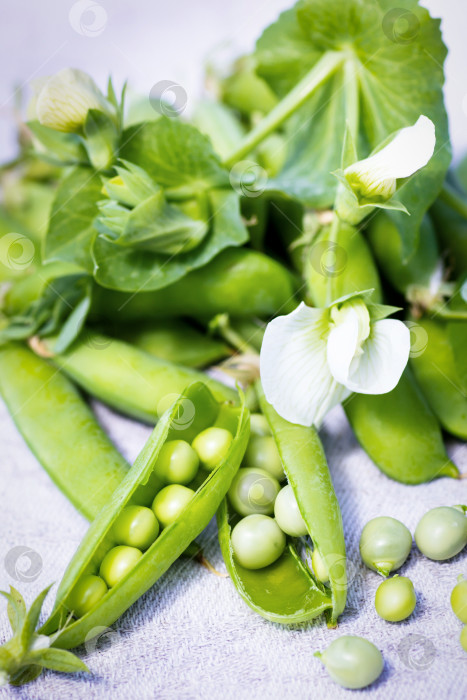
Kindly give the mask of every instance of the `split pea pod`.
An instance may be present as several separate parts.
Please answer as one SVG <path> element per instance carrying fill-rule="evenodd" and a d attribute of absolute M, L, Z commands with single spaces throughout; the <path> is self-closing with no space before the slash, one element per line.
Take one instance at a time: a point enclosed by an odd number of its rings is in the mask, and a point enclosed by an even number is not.
<path fill-rule="evenodd" d="M 221 253 L 212 261 L 201 269 L 193 271 L 177 282 L 161 290 L 130 295 L 96 287 L 93 300 L 92 313 L 93 318 L 116 320 L 121 323 L 131 320 L 180 316 L 209 319 L 220 313 L 227 313 L 233 316 L 255 315 L 268 317 L 276 313 L 287 313 L 294 308 L 295 281 L 291 273 L 282 265 L 268 256 L 258 252 L 242 248 L 231 248 Z"/>
<path fill-rule="evenodd" d="M 140 349 L 163 360 L 194 368 L 205 367 L 230 355 L 232 351 L 225 343 L 219 340 L 199 331 L 191 325 L 179 319 L 174 319 L 132 324 L 116 330 L 115 336 L 134 345 Z"/>
<path fill-rule="evenodd" d="M 19 344 L 11 344 L 0 347 L 0 392 L 16 425 L 34 454 L 52 479 L 84 517 L 91 520 L 99 513 L 128 471 L 128 464 L 111 443 L 76 389 L 65 376 L 56 370 L 52 365 Z"/>
<path fill-rule="evenodd" d="M 39 635 L 52 635 L 49 641 L 53 649 L 68 649 L 79 645 L 113 623 L 142 595 L 152 587 L 209 523 L 230 485 L 243 457 L 249 434 L 249 414 L 243 403 L 238 407 L 217 403 L 205 384 L 195 383 L 189 387 L 160 420 L 128 474 L 88 530 L 71 561 L 59 586 L 53 610 L 49 618 L 39 631 Z M 195 436 L 214 428 L 230 434 L 228 449 L 223 451 L 214 467 L 208 472 L 202 469 L 189 487 L 174 484 L 167 486 L 159 459 L 168 443 L 174 440 L 192 444 Z M 28 650 L 10 646 L 9 653 L 0 657 L 7 673 L 18 673 L 22 660 L 26 663 Z M 159 519 L 159 528 L 154 526 L 154 515 L 169 507 L 162 497 L 169 489 L 176 494 L 176 507 L 166 521 Z M 130 535 L 151 535 L 140 549 L 128 543 Z M 186 425 L 180 420 L 189 405 L 192 409 L 193 421 Z M 128 526 L 135 516 L 144 515 L 139 521 L 139 533 Z"/>
<path fill-rule="evenodd" d="M 410 361 L 415 376 L 431 408 L 444 428 L 453 435 L 463 439 L 467 439 L 467 397 L 466 388 L 457 370 L 455 357 L 451 341 L 456 336 L 458 329 L 465 337 L 464 322 L 460 321 L 447 324 L 441 321 L 424 317 L 414 322 L 414 327 L 418 333 L 423 332 L 423 345 Z M 467 350 L 464 345 L 464 353 Z"/>
<path fill-rule="evenodd" d="M 353 394 L 344 406 L 345 411 L 355 434 L 362 447 L 379 468 L 389 477 L 406 484 L 420 484 L 443 476 L 458 478 L 459 474 L 458 469 L 447 456 L 439 423 L 425 399 L 408 366 L 395 389 L 384 395 L 373 395 Z"/>
<path fill-rule="evenodd" d="M 281 556 L 269 566 L 253 570 L 240 565 L 234 553 L 232 542 L 232 526 L 237 524 L 238 518 L 232 511 L 230 503 L 225 498 L 218 512 L 219 541 L 225 562 L 233 582 L 241 596 L 250 607 L 268 620 L 285 624 L 292 624 L 312 619 L 325 612 L 333 625 L 344 609 L 346 598 L 346 557 L 341 515 L 321 443 L 315 430 L 292 424 L 281 418 L 266 400 L 259 384 L 258 391 L 261 408 L 273 434 L 288 481 L 292 488 L 307 531 L 327 568 L 330 588 L 326 588 L 315 578 L 308 565 L 300 556 L 297 547 L 297 540 L 290 539 Z"/>
<path fill-rule="evenodd" d="M 53 356 L 53 363 L 77 384 L 90 394 L 125 414 L 153 424 L 158 418 L 188 384 L 197 381 L 204 381 L 219 400 L 238 401 L 238 395 L 236 391 L 194 369 L 186 368 L 157 358 L 127 343 L 94 333 L 85 329 L 84 333 L 64 353 Z M 46 349 L 53 349 L 53 339 L 45 339 L 43 343 Z"/>

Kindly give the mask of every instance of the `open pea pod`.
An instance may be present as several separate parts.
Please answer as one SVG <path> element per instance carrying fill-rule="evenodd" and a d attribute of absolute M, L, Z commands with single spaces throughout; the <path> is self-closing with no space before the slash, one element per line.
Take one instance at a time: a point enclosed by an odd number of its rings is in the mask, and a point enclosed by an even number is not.
<path fill-rule="evenodd" d="M 416 378 L 431 408 L 445 430 L 462 439 L 467 439 L 467 395 L 463 380 L 457 368 L 453 346 L 467 340 L 466 333 L 467 323 L 460 321 L 453 322 L 449 324 L 436 319 L 422 318 L 416 321 L 416 328 L 419 333 L 423 332 L 423 343 L 419 352 L 414 354 L 410 362 Z M 464 355 L 467 349 L 464 344 Z"/>
<path fill-rule="evenodd" d="M 275 440 L 288 481 L 292 487 L 308 531 L 328 570 L 330 587 L 326 588 L 316 580 L 307 563 L 299 555 L 296 541 L 291 540 L 280 558 L 272 564 L 262 569 L 252 570 L 244 568 L 236 561 L 231 542 L 231 531 L 237 520 L 227 500 L 223 501 L 217 515 L 220 545 L 225 562 L 233 582 L 241 596 L 250 607 L 268 620 L 284 624 L 293 624 L 313 619 L 324 612 L 333 625 L 344 609 L 346 598 L 346 558 L 341 513 L 333 487 L 321 442 L 315 430 L 290 423 L 281 418 L 266 400 L 258 383 L 258 391 L 261 408 L 268 422 Z"/>
<path fill-rule="evenodd" d="M 362 447 L 379 468 L 389 477 L 406 484 L 415 484 L 424 483 L 443 476 L 458 478 L 459 472 L 457 468 L 447 456 L 439 423 L 427 402 L 410 369 L 407 367 L 395 389 L 386 394 L 380 395 L 353 394 L 343 407 L 355 434 Z"/>
<path fill-rule="evenodd" d="M 129 466 L 110 441 L 73 384 L 50 363 L 36 355 L 26 347 L 16 343 L 0 346 L 0 394 L 5 402 L 15 423 L 31 450 L 52 479 L 84 517 L 91 521 L 108 501 L 109 496 L 121 482 L 128 471 Z"/>
<path fill-rule="evenodd" d="M 90 527 L 71 561 L 59 586 L 53 612 L 39 633 L 53 636 L 53 646 L 65 649 L 79 645 L 104 626 L 109 626 L 155 583 L 207 525 L 222 501 L 243 458 L 249 435 L 249 413 L 243 404 L 239 407 L 218 404 L 205 384 L 197 383 L 190 386 L 160 420 L 127 476 L 112 495 L 109 501 Z M 75 587 L 83 576 L 96 574 L 104 557 L 116 543 L 113 527 L 116 520 L 127 505 L 149 506 L 164 484 L 154 470 L 160 451 L 165 442 L 172 439 L 191 441 L 196 434 L 214 425 L 232 430 L 233 439 L 226 455 L 211 473 L 207 474 L 190 501 L 172 523 L 167 525 L 130 571 L 103 596 L 96 606 L 81 617 L 62 627 L 73 610 L 70 603 Z"/>

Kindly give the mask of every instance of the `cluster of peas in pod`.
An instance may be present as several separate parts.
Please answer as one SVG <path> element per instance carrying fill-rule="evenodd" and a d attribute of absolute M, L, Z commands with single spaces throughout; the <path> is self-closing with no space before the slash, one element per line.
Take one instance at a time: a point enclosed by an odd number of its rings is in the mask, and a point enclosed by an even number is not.
<path fill-rule="evenodd" d="M 240 565 L 248 569 L 261 569 L 274 563 L 282 554 L 286 546 L 287 536 L 296 537 L 306 536 L 308 532 L 291 486 L 283 483 L 286 477 L 275 441 L 265 417 L 261 414 L 251 414 L 251 435 L 242 466 L 237 473 L 228 492 L 228 499 L 233 509 L 240 518 L 232 530 L 231 540 L 235 558 Z M 327 581 L 327 575 L 321 562 L 316 559 L 316 565 L 321 567 L 315 574 Z"/>
<path fill-rule="evenodd" d="M 95 607 L 111 587 L 119 583 L 128 573 L 155 541 L 163 529 L 174 523 L 196 493 L 189 485 L 197 478 L 200 467 L 209 472 L 217 467 L 229 451 L 233 438 L 232 434 L 226 429 L 218 427 L 209 427 L 198 434 L 191 444 L 183 440 L 169 440 L 162 446 L 153 472 L 164 486 L 154 495 L 151 507 L 135 504 L 129 505 L 124 508 L 112 527 L 112 538 L 115 544 L 103 557 L 99 567 L 99 573 L 84 575 L 77 583 L 70 597 L 69 606 L 76 618 L 81 617 Z"/>
<path fill-rule="evenodd" d="M 385 577 L 375 593 L 375 607 L 379 617 L 390 622 L 398 622 L 409 617 L 417 605 L 414 587 L 409 577 L 395 575 L 390 578 L 385 578 L 404 564 L 412 548 L 412 535 L 406 526 L 397 519 L 383 516 L 372 519 L 363 528 L 359 545 L 361 557 L 366 566 Z M 344 636 L 335 640 L 324 652 L 314 654 L 321 660 L 332 679 L 344 687 L 351 689 L 363 688 L 377 680 L 383 670 L 384 662 L 381 653 L 371 641 L 356 636 Z M 432 560 L 443 561 L 450 559 L 462 551 L 467 544 L 467 508 L 463 506 L 441 506 L 429 510 L 420 520 L 415 531 L 415 541 L 420 552 Z M 460 640 L 463 649 L 467 652 L 467 581 L 461 574 L 451 594 L 451 606 L 454 613 L 463 624 Z"/>

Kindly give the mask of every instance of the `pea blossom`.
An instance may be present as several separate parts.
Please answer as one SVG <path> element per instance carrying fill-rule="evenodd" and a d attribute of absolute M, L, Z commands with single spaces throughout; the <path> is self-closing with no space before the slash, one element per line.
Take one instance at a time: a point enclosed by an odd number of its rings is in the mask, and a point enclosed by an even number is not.
<path fill-rule="evenodd" d="M 410 331 L 401 321 L 384 318 L 395 311 L 394 307 L 389 307 L 368 303 L 368 291 L 342 298 L 325 309 L 311 308 L 302 302 L 291 314 L 276 318 L 267 326 L 260 354 L 260 373 L 265 396 L 279 414 L 290 422 L 306 426 L 314 425 L 319 426 L 327 412 L 354 392 L 368 394 L 384 394 L 395 388 L 407 363 L 410 349 Z"/>
<path fill-rule="evenodd" d="M 371 155 L 348 166 L 334 173 L 340 182 L 336 203 L 336 210 L 341 219 L 356 225 L 375 207 L 401 210 L 408 213 L 402 203 L 392 199 L 398 188 L 398 180 L 409 177 L 426 165 L 433 155 L 436 141 L 434 123 L 422 114 L 414 125 L 401 129 Z"/>
<path fill-rule="evenodd" d="M 112 116 L 114 112 L 112 105 L 108 102 L 91 77 L 83 71 L 68 68 L 60 71 L 42 82 L 37 96 L 35 108 L 38 120 L 43 125 L 62 132 L 78 132 L 84 124 L 89 110 L 93 109 L 98 110 Z"/>

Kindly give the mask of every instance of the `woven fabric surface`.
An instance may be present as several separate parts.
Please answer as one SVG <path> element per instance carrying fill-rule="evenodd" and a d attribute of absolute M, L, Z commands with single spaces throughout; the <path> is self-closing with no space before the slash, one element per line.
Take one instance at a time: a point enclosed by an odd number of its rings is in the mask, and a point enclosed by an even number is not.
<path fill-rule="evenodd" d="M 312 656 L 342 634 L 365 635 L 383 651 L 386 669 L 378 682 L 360 694 L 375 698 L 442 698 L 459 699 L 467 697 L 467 656 L 458 642 L 461 625 L 450 610 L 449 595 L 459 573 L 467 573 L 466 551 L 448 562 L 436 563 L 424 558 L 414 547 L 401 572 L 413 579 L 418 599 L 416 610 L 409 620 L 398 624 L 385 623 L 374 610 L 374 595 L 381 578 L 363 566 L 358 555 L 358 540 L 363 525 L 374 516 L 385 514 L 401 519 L 413 532 L 422 513 L 434 506 L 467 502 L 467 481 L 444 479 L 412 488 L 392 481 L 379 472 L 355 441 L 340 407 L 331 412 L 321 431 L 344 521 L 349 560 L 349 602 L 337 629 L 328 631 L 323 620 L 289 629 L 263 620 L 240 599 L 229 579 L 214 576 L 196 562 L 183 558 L 109 630 L 77 650 L 93 672 L 71 676 L 46 671 L 36 682 L 22 689 L 0 689 L 0 697 L 64 700 L 70 698 L 140 700 L 147 698 L 178 700 L 207 699 L 306 698 L 331 699 L 351 697 L 351 692 L 339 688 L 330 680 L 320 662 Z M 28 602 L 52 581 L 58 582 L 88 525 L 57 489 L 24 444 L 4 406 L 0 402 L 1 490 L 0 588 L 18 587 Z M 93 404 L 99 420 L 128 461 L 134 459 L 151 429 L 116 414 L 98 403 Z M 219 571 L 225 571 L 213 521 L 199 540 L 208 558 Z M 37 553 L 35 575 L 25 581 L 29 560 L 18 560 L 16 572 L 4 560 L 16 546 L 25 546 Z M 463 472 L 467 470 L 467 446 L 452 442 L 448 450 Z M 0 636 L 3 641 L 10 633 L 4 604 L 0 608 Z M 50 612 L 53 594 L 47 599 L 43 612 Z"/>

